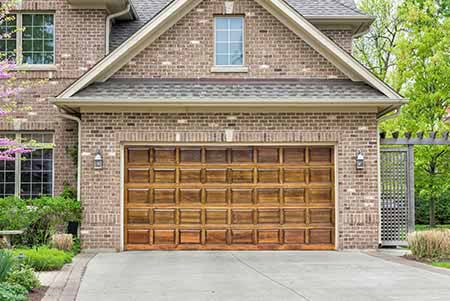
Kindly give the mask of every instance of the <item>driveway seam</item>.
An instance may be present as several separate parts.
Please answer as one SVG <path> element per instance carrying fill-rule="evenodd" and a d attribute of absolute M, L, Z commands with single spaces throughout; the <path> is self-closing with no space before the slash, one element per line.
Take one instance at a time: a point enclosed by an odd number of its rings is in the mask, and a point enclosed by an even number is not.
<path fill-rule="evenodd" d="M 288 290 L 299 297 L 303 300 L 309 301 L 313 301 L 299 292 L 293 289 L 274 279 L 262 272 L 257 269 L 242 259 L 237 256 L 232 252 L 231 253 L 232 257 L 234 258 L 239 262 L 255 272 L 260 275 L 274 283 Z"/>

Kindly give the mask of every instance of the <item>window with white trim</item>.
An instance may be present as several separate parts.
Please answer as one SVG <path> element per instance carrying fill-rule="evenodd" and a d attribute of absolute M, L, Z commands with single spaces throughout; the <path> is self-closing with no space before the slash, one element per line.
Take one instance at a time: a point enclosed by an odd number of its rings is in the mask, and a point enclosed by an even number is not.
<path fill-rule="evenodd" d="M 47 13 L 19 13 L 8 15 L 7 20 L 0 25 L 0 36 L 4 37 L 0 42 L 0 55 L 3 59 L 5 56 L 19 64 L 42 65 L 49 65 L 54 64 L 55 58 L 55 38 L 54 15 Z"/>
<path fill-rule="evenodd" d="M 244 66 L 244 18 L 239 16 L 234 16 L 232 17 L 215 17 L 215 66 Z"/>
<path fill-rule="evenodd" d="M 0 198 L 15 195 L 24 198 L 34 198 L 46 195 L 53 195 L 53 134 L 49 133 L 19 133 L 13 134 L 7 133 L 0 136 L 27 143 L 32 142 L 34 146 L 32 153 L 16 154 L 16 161 L 0 161 Z"/>

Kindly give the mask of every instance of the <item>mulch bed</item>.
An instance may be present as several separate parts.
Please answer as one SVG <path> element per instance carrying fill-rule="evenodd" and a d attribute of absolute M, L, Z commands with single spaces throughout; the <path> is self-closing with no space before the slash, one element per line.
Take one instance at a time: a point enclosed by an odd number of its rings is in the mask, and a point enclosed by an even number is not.
<path fill-rule="evenodd" d="M 28 298 L 29 301 L 38 301 L 42 300 L 45 295 L 45 294 L 49 287 L 45 286 L 41 287 L 36 289 L 34 289 L 29 293 Z"/>

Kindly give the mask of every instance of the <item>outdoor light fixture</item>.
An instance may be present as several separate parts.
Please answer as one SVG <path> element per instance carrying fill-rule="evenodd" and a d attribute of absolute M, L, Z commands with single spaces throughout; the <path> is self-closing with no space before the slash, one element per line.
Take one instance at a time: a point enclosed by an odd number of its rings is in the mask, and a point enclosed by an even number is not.
<path fill-rule="evenodd" d="M 94 169 L 99 170 L 103 169 L 103 158 L 100 152 L 100 150 L 97 150 L 94 160 Z"/>
<path fill-rule="evenodd" d="M 356 167 L 359 171 L 360 170 L 364 169 L 364 156 L 361 150 L 358 150 L 356 158 Z"/>

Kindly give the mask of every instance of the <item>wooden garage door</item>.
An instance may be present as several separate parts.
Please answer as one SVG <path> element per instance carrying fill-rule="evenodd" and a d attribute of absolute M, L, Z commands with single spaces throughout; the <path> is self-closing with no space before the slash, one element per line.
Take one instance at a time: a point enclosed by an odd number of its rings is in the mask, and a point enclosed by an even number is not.
<path fill-rule="evenodd" d="M 334 249 L 335 234 L 334 169 L 334 153 L 332 147 L 278 147 L 274 146 L 224 147 L 208 146 L 204 147 L 130 146 L 125 148 L 124 225 L 126 250 L 162 249 Z"/>

